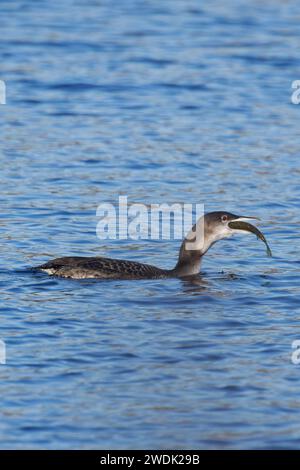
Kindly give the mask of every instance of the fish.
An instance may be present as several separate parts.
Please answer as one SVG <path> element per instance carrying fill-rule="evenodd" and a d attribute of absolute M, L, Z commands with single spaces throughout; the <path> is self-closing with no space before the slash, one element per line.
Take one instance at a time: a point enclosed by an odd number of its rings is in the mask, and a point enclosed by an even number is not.
<path fill-rule="evenodd" d="M 259 239 L 263 241 L 266 247 L 268 257 L 272 257 L 272 252 L 268 243 L 265 237 L 261 231 L 256 227 L 249 223 L 242 221 L 232 221 L 228 223 L 228 226 L 233 229 L 246 231 L 249 232 L 254 233 L 257 237 Z"/>

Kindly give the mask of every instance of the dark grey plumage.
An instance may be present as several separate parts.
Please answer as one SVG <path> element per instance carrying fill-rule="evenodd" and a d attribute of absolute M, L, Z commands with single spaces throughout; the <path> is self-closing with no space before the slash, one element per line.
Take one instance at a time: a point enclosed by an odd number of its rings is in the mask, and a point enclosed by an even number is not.
<path fill-rule="evenodd" d="M 82 278 L 113 279 L 143 279 L 141 278 L 153 279 L 164 278 L 169 276 L 170 271 L 161 269 L 150 265 L 132 261 L 106 258 L 100 257 L 64 257 L 55 259 L 38 267 L 38 269 L 45 271 L 49 274 L 53 274 L 58 276 L 70 278 Z"/>

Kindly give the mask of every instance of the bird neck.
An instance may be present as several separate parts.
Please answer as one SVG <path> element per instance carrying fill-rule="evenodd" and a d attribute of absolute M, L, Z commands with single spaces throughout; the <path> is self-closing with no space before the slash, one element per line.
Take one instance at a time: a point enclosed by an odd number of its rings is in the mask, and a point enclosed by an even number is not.
<path fill-rule="evenodd" d="M 189 232 L 183 241 L 180 248 L 178 261 L 174 269 L 175 276 L 188 276 L 198 274 L 200 270 L 201 261 L 203 256 L 207 251 L 219 238 L 208 227 L 204 217 L 201 217 Z"/>
<path fill-rule="evenodd" d="M 199 273 L 202 257 L 204 253 L 200 250 L 192 250 L 187 248 L 188 240 L 184 239 L 182 243 L 180 248 L 178 261 L 173 271 L 175 275 L 180 277 L 189 276 L 195 275 Z"/>

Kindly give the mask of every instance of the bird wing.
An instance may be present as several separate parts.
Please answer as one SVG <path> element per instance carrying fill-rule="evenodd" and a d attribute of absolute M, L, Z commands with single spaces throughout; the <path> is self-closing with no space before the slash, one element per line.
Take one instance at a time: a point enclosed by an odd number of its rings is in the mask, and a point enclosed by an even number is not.
<path fill-rule="evenodd" d="M 64 257 L 52 260 L 38 267 L 37 269 L 52 270 L 59 274 L 60 271 L 64 271 L 67 269 L 79 269 L 87 271 L 92 271 L 96 273 L 105 273 L 113 276 L 113 274 L 131 277 L 162 277 L 165 273 L 165 271 L 154 266 L 133 261 L 115 259 L 100 257 Z"/>

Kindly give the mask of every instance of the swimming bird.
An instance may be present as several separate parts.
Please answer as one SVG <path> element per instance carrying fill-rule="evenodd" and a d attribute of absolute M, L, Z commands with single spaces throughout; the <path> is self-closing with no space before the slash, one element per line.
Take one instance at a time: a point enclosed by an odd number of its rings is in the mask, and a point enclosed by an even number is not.
<path fill-rule="evenodd" d="M 200 267 L 203 256 L 213 244 L 222 239 L 230 237 L 236 233 L 244 233 L 251 232 L 255 234 L 265 242 L 269 255 L 271 252 L 264 236 L 257 228 L 246 221 L 252 219 L 257 219 L 257 217 L 241 217 L 228 212 L 217 211 L 205 214 L 198 220 L 184 239 L 181 245 L 177 263 L 174 268 L 169 270 L 156 267 L 151 265 L 133 261 L 124 260 L 101 257 L 82 257 L 78 256 L 57 258 L 35 268 L 49 274 L 66 278 L 82 279 L 86 278 L 105 279 L 157 279 L 173 277 L 181 277 L 194 276 L 199 274 Z"/>

